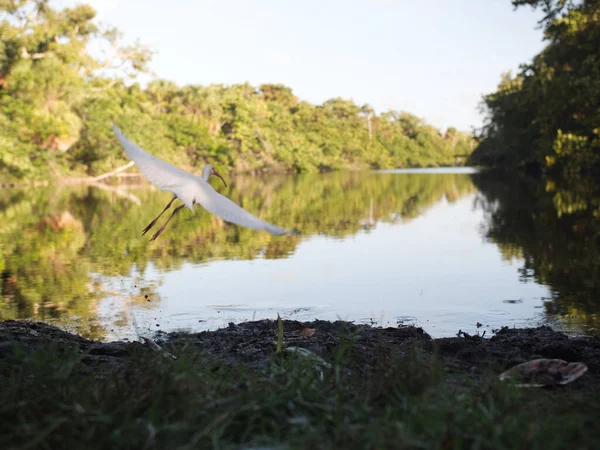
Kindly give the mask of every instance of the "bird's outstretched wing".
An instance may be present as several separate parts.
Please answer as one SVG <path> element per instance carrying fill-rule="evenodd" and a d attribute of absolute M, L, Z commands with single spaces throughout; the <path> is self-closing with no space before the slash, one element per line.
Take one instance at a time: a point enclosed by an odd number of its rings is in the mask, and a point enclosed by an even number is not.
<path fill-rule="evenodd" d="M 274 235 L 281 236 L 279 235 L 299 234 L 296 230 L 290 231 L 264 221 L 255 216 L 238 205 L 226 197 L 217 192 L 207 183 L 201 195 L 196 200 L 204 209 L 228 222 L 252 229 L 266 231 Z"/>
<path fill-rule="evenodd" d="M 204 209 L 228 222 L 258 230 L 263 230 L 275 235 L 298 234 L 297 230 L 289 231 L 275 225 L 263 221 L 222 195 L 215 191 L 210 184 L 199 177 L 183 171 L 160 159 L 148 153 L 132 142 L 113 124 L 113 131 L 129 156 L 136 164 L 148 180 L 163 190 L 172 192 L 193 211 L 193 202 L 199 203 Z M 193 198 L 189 194 L 189 187 L 192 182 L 196 187 Z"/>
<path fill-rule="evenodd" d="M 150 182 L 154 184 L 163 190 L 173 192 L 177 187 L 181 186 L 191 179 L 195 178 L 194 175 L 181 170 L 174 166 L 148 153 L 140 147 L 128 139 L 114 123 L 113 126 L 113 131 L 128 155 L 135 163 Z"/>

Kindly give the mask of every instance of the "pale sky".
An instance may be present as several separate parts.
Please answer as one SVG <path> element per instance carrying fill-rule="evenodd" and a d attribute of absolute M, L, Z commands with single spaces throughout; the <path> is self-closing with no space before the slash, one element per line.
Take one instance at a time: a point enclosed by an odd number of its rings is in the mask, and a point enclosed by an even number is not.
<path fill-rule="evenodd" d="M 542 14 L 526 9 L 513 10 L 510 0 L 172 0 L 87 0 L 97 9 L 100 20 L 118 27 L 129 41 L 139 40 L 152 46 L 156 53 L 150 68 L 159 76 L 181 84 L 242 83 L 247 81 L 254 85 L 269 82 L 287 84 L 301 100 L 319 103 L 337 96 L 354 100 L 358 104 L 369 103 L 379 112 L 390 109 L 410 112 L 441 128 L 453 125 L 465 131 L 483 122 L 477 108 L 482 95 L 494 90 L 503 72 L 517 69 L 519 64 L 527 62 L 543 48 L 542 31 L 535 27 Z M 55 0 L 55 5 L 71 5 L 78 0 Z"/>

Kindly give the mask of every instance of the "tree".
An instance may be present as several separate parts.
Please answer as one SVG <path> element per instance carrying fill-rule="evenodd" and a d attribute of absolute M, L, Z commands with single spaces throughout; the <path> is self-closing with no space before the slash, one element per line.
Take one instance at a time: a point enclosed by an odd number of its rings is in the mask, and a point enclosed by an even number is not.
<path fill-rule="evenodd" d="M 550 1 L 513 1 L 516 6 L 528 5 L 542 8 L 547 15 L 542 21 L 548 43 L 545 49 L 529 63 L 522 66 L 516 77 L 506 73 L 496 92 L 484 97 L 484 109 L 487 115 L 486 124 L 480 132 L 481 143 L 473 154 L 471 161 L 476 163 L 527 168 L 545 171 L 575 172 L 600 170 L 600 77 L 600 0 L 585 0 L 578 3 L 560 0 Z"/>
<path fill-rule="evenodd" d="M 367 126 L 369 134 L 369 140 L 372 140 L 373 133 L 372 126 L 372 118 L 374 114 L 374 110 L 372 108 L 369 104 L 364 104 L 361 108 L 361 112 L 365 118 L 367 123 Z"/>
<path fill-rule="evenodd" d="M 276 103 L 286 108 L 292 108 L 298 104 L 298 98 L 293 94 L 292 89 L 283 85 L 279 84 L 263 84 L 259 86 L 259 89 L 266 102 L 271 102 Z"/>
<path fill-rule="evenodd" d="M 318 105 L 299 100 L 289 87 L 280 84 L 200 85 L 179 86 L 168 80 L 154 79 L 144 88 L 132 81 L 139 72 L 146 71 L 151 52 L 141 44 L 123 45 L 121 34 L 115 28 L 99 26 L 92 7 L 85 5 L 56 10 L 47 0 L 0 0 L 0 171 L 0 180 L 48 178 L 59 175 L 96 176 L 113 170 L 128 162 L 111 132 L 110 121 L 116 121 L 131 138 L 158 156 L 192 171 L 207 161 L 240 172 L 269 170 L 294 172 L 377 167 L 435 166 L 453 164 L 451 145 L 437 130 L 410 114 L 390 112 L 377 115 L 368 104 L 360 106 L 347 99 L 335 98 Z M 92 42 L 103 50 L 100 56 L 90 54 L 87 49 Z M 470 141 L 471 136 L 460 134 L 458 140 Z"/>
<path fill-rule="evenodd" d="M 512 0 L 512 5 L 516 8 L 527 5 L 535 9 L 540 8 L 544 12 L 545 16 L 540 22 L 542 23 L 554 20 L 567 6 L 572 8 L 574 4 L 572 0 Z"/>
<path fill-rule="evenodd" d="M 48 0 L 1 0 L 0 5 L 0 33 L 2 44 L 0 48 L 0 115 L 4 117 L 2 133 L 11 136 L 13 148 L 32 154 L 29 164 L 14 166 L 14 158 L 0 157 L 0 165 L 27 171 L 36 166 L 45 165 L 55 152 L 66 152 L 79 140 L 83 121 L 76 109 L 89 97 L 96 95 L 116 83 L 120 78 L 111 78 L 111 74 L 130 75 L 145 70 L 151 53 L 140 45 L 124 46 L 119 44 L 119 33 L 113 28 L 102 29 L 95 21 L 95 10 L 86 4 L 60 10 L 53 8 Z M 108 57 L 99 59 L 93 58 L 86 49 L 93 40 L 103 43 L 112 51 Z"/>

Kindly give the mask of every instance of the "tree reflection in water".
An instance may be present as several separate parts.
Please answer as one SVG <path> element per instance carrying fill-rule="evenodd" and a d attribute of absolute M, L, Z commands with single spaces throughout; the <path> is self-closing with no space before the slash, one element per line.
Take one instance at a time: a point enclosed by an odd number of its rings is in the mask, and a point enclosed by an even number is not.
<path fill-rule="evenodd" d="M 99 300 L 108 296 L 120 297 L 119 292 L 110 292 L 103 282 L 106 277 L 129 276 L 135 271 L 143 272 L 151 262 L 158 270 L 175 270 L 185 263 L 198 263 L 218 259 L 286 258 L 294 252 L 302 238 L 317 234 L 341 238 L 370 230 L 378 222 L 406 221 L 418 216 L 441 199 L 452 202 L 475 189 L 468 175 L 455 173 L 398 175 L 378 173 L 336 172 L 337 173 L 291 176 L 236 177 L 224 192 L 221 186 L 215 187 L 238 204 L 268 221 L 302 231 L 302 236 L 279 237 L 229 225 L 198 208 L 195 215 L 187 212 L 176 219 L 171 230 L 152 243 L 141 237 L 141 229 L 161 210 L 171 194 L 151 189 L 147 185 L 113 188 L 86 186 L 4 190 L 0 195 L 0 314 L 1 319 L 30 318 L 41 320 L 61 320 L 66 327 L 92 338 L 102 338 L 106 332 L 98 310 Z M 122 303 L 148 302 L 148 308 L 156 304 L 145 297 L 154 293 L 140 291 L 139 295 L 120 299 Z"/>

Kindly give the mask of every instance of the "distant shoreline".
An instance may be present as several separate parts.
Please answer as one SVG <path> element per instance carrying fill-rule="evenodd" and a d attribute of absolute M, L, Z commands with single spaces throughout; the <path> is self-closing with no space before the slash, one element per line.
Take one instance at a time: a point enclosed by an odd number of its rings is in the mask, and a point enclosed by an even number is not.
<path fill-rule="evenodd" d="M 324 170 L 316 173 L 324 174 L 334 172 L 369 172 L 387 174 L 418 173 L 430 174 L 441 173 L 459 173 L 470 174 L 477 173 L 485 168 L 483 167 L 455 165 L 444 166 L 428 167 L 417 166 L 405 168 L 387 169 L 356 169 L 348 168 L 332 170 Z M 10 181 L 0 182 L 0 188 L 42 187 L 55 184 L 60 185 L 90 185 L 99 184 L 96 177 L 92 176 L 88 177 L 57 177 L 45 179 L 35 179 L 28 182 L 16 181 Z M 101 183 L 107 185 L 115 184 L 122 185 L 127 185 L 131 184 L 127 180 L 134 179 L 139 180 L 135 184 L 143 185 L 148 183 L 142 174 L 138 172 L 121 172 L 109 177 L 103 178 L 111 181 L 118 180 L 118 183 Z M 230 171 L 229 176 L 254 176 L 266 174 L 275 175 L 288 175 L 293 176 L 302 175 L 304 172 L 283 171 L 276 168 L 257 171 L 245 172 Z"/>

